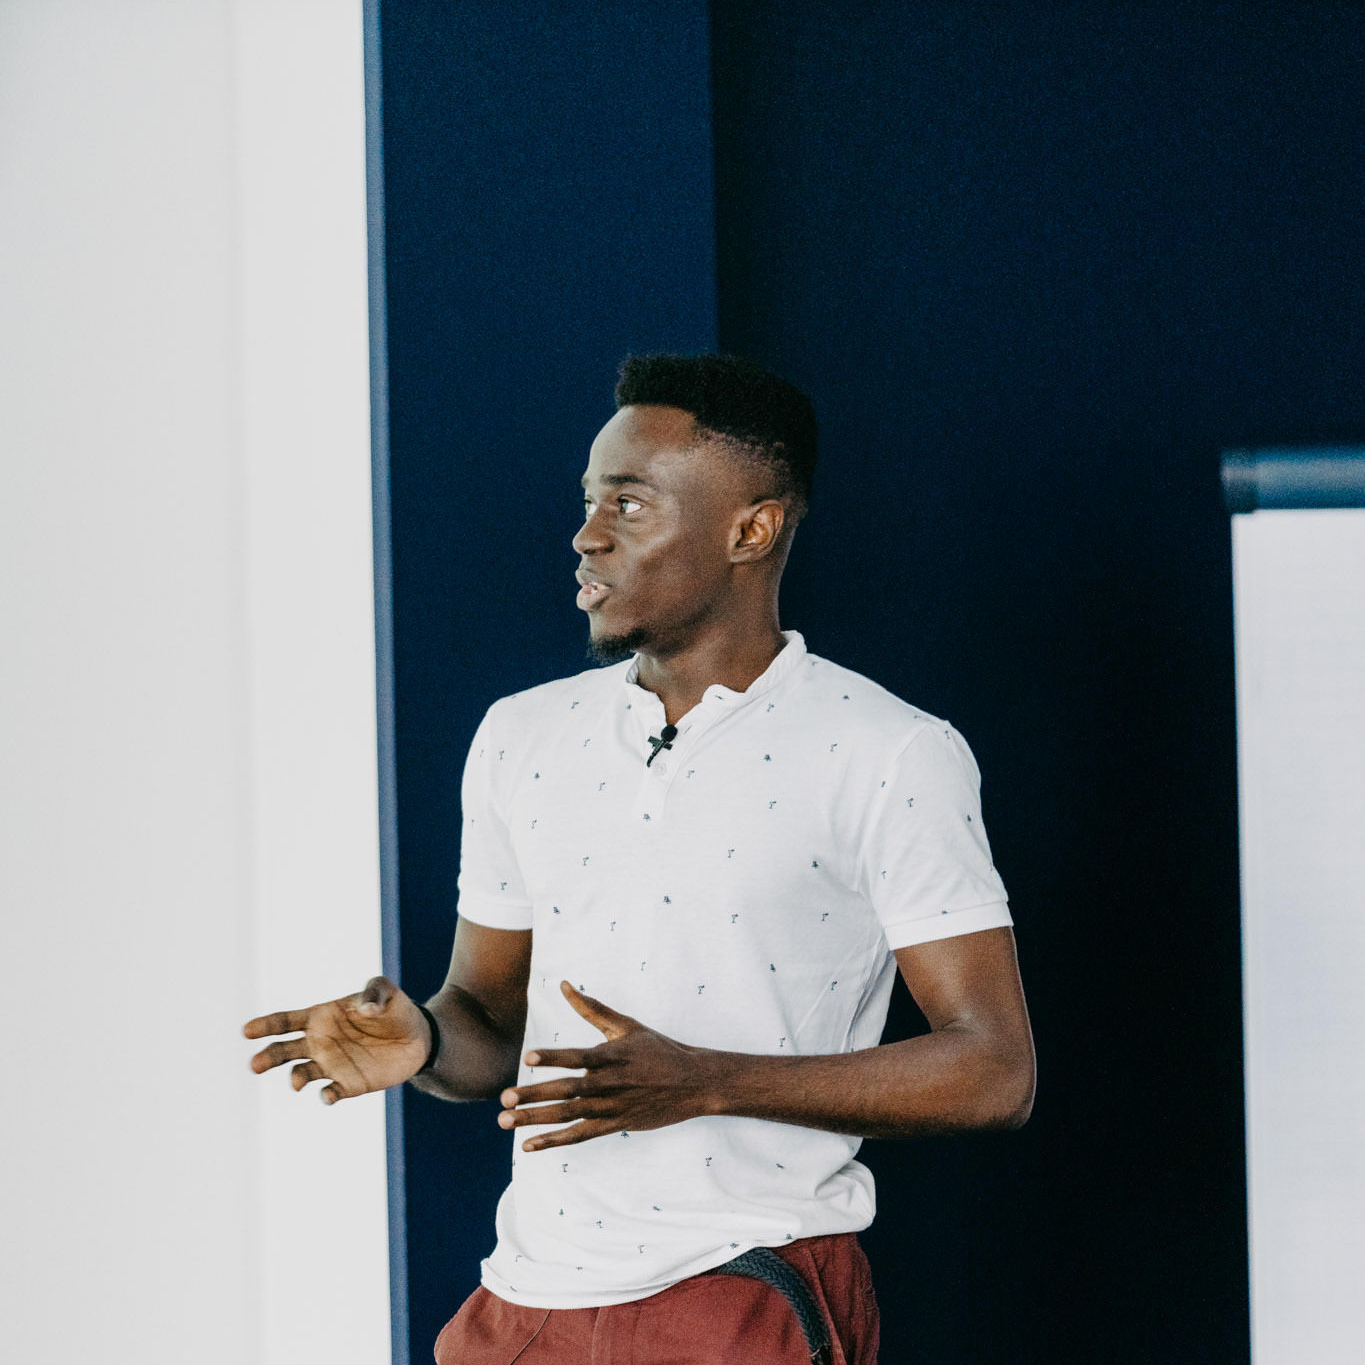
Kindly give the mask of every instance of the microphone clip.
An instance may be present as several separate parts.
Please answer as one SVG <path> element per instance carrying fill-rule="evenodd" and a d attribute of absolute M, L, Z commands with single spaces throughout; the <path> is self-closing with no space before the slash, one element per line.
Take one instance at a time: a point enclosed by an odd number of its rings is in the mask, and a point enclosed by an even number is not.
<path fill-rule="evenodd" d="M 671 749 L 673 740 L 677 734 L 677 727 L 671 724 L 667 724 L 662 728 L 659 737 L 650 736 L 648 741 L 652 747 L 651 752 L 646 761 L 646 766 L 649 767 L 662 750 Z"/>

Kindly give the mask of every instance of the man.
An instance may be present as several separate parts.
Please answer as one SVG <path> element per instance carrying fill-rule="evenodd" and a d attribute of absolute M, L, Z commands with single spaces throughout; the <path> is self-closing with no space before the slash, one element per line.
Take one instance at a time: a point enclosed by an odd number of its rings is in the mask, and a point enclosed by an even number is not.
<path fill-rule="evenodd" d="M 952 727 L 807 651 L 799 634 L 779 630 L 778 582 L 809 497 L 817 434 L 809 400 L 776 376 L 731 356 L 650 356 L 623 364 L 615 415 L 594 440 L 585 477 L 577 592 L 596 659 L 619 662 L 496 702 L 474 738 L 466 768 L 459 920 L 447 983 L 424 1008 L 382 977 L 347 999 L 250 1022 L 248 1037 L 303 1032 L 256 1054 L 256 1071 L 294 1061 L 293 1086 L 324 1079 L 327 1103 L 408 1081 L 450 1100 L 501 1097 L 500 1124 L 514 1133 L 512 1180 L 498 1208 L 497 1243 L 477 1289 L 437 1341 L 441 1364 L 683 1362 L 875 1361 L 877 1324 L 867 1267 L 854 1235 L 874 1217 L 872 1176 L 854 1157 L 859 1140 L 1021 1125 L 1033 1103 L 1033 1051 L 1003 887 L 988 855 L 972 755 Z M 932 1027 L 927 1035 L 878 1047 L 897 967 Z"/>

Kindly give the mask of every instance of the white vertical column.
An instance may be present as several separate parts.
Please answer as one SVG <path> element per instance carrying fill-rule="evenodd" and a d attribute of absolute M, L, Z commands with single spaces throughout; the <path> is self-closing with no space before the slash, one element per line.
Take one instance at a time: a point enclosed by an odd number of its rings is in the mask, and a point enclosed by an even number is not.
<path fill-rule="evenodd" d="M 1365 1337 L 1365 1095 L 1365 785 L 1365 511 L 1264 511 L 1233 518 L 1243 902 L 1246 1085 L 1253 1350 L 1254 1365 L 1355 1365 Z"/>
<path fill-rule="evenodd" d="M 239 1025 L 250 1014 L 355 989 L 379 962 L 369 478 L 361 18 L 358 0 L 0 0 L 0 884 L 7 1106 L 0 1171 L 0 1307 L 7 1353 L 36 1365 L 93 1357 L 144 1364 L 386 1360 L 388 1347 L 382 1102 L 376 1097 L 327 1110 L 277 1077 L 251 1077 Z"/>
<path fill-rule="evenodd" d="M 357 989 L 380 967 L 379 895 L 362 26 L 359 0 L 237 0 L 236 11 L 238 223 L 252 754 L 254 1012 L 312 1003 Z M 382 1098 L 376 1096 L 324 1108 L 314 1090 L 295 1096 L 280 1073 L 259 1083 L 259 1275 L 266 1365 L 314 1360 L 372 1362 L 388 1358 L 388 1250 Z"/>

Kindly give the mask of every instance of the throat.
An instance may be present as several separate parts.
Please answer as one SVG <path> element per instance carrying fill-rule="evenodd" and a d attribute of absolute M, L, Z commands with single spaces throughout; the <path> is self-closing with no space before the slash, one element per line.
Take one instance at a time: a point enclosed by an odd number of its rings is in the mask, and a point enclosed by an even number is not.
<path fill-rule="evenodd" d="M 664 707 L 666 724 L 674 726 L 703 699 L 707 688 L 717 684 L 740 694 L 768 669 L 787 641 L 775 627 L 771 636 L 744 643 L 728 651 L 693 651 L 670 657 L 660 657 L 641 652 L 637 681 L 640 686 L 658 696 Z"/>

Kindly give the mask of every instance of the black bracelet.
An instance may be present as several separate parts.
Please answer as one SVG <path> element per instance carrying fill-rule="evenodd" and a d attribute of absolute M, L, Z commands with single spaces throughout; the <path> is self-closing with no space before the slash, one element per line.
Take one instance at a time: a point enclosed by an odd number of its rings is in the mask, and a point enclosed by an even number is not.
<path fill-rule="evenodd" d="M 417 1007 L 428 1023 L 431 1034 L 431 1040 L 427 1058 L 417 1074 L 421 1074 L 430 1071 L 434 1066 L 439 1056 L 441 1048 L 441 1035 L 439 1027 L 435 1018 L 429 1009 L 424 1005 L 414 1001 Z"/>

